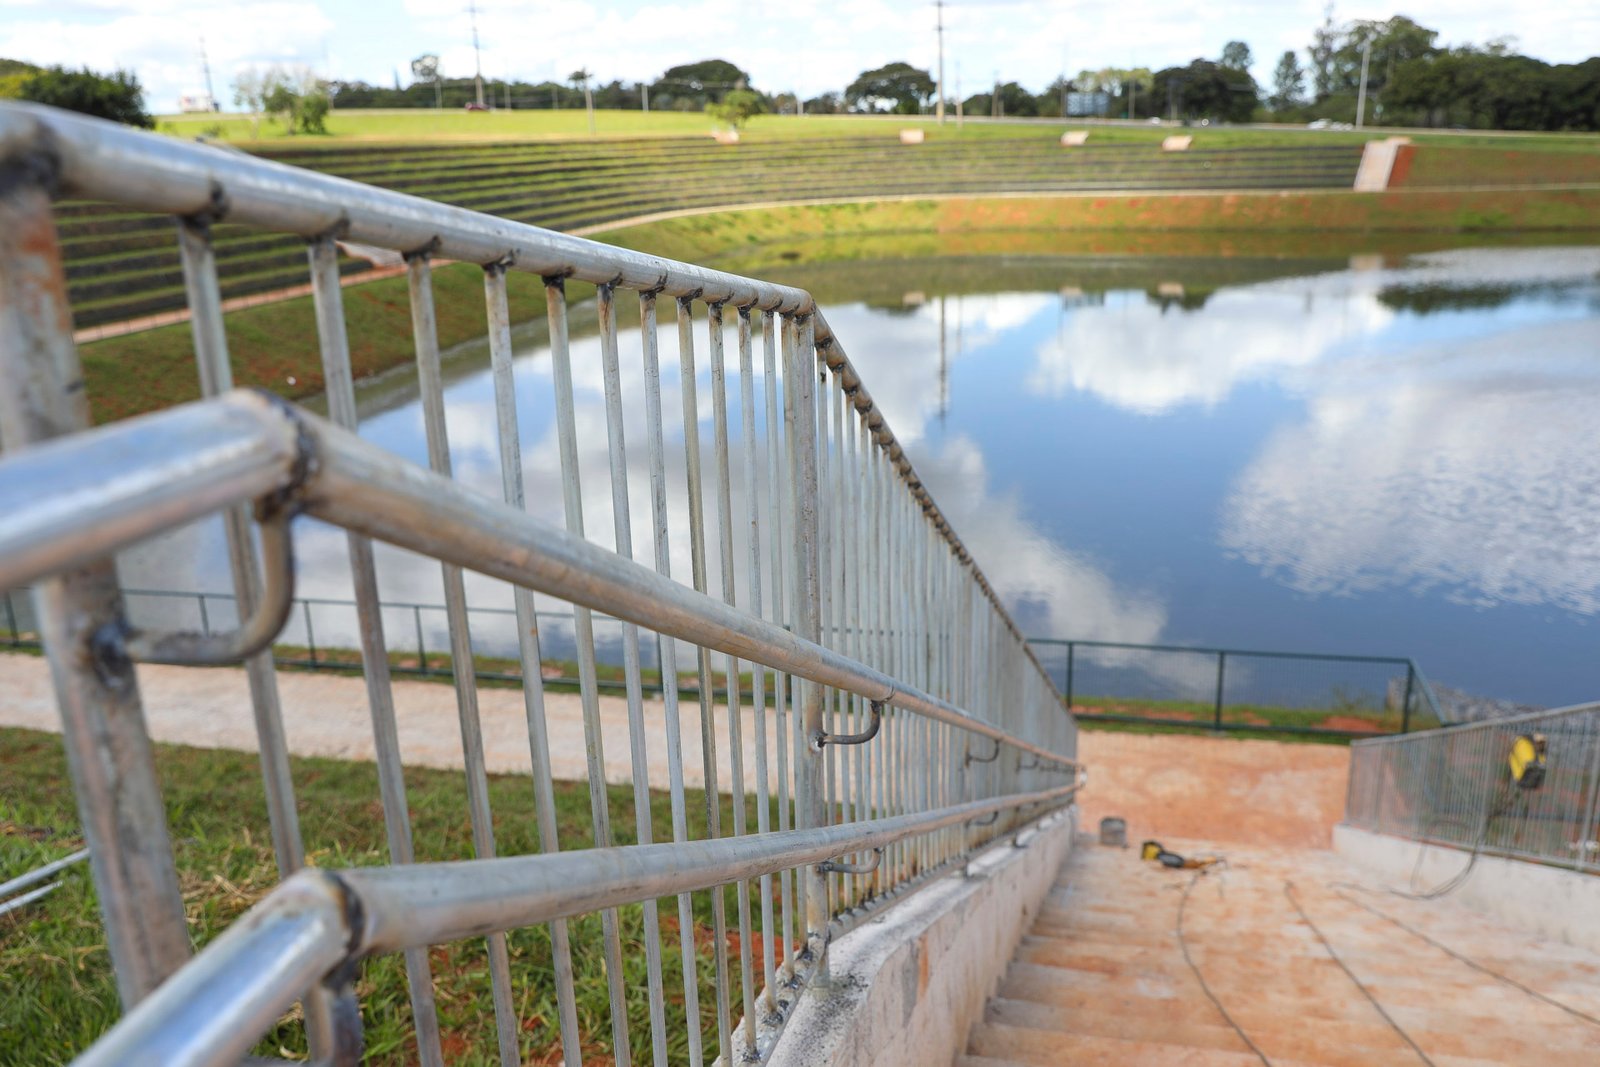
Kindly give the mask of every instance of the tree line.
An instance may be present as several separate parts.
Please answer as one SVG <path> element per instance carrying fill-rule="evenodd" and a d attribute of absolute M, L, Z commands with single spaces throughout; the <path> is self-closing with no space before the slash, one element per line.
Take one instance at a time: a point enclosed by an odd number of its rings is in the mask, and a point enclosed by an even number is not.
<path fill-rule="evenodd" d="M 947 109 L 975 116 L 1153 118 L 1188 121 L 1354 122 L 1366 63 L 1365 121 L 1372 125 L 1540 130 L 1600 131 L 1600 55 L 1575 64 L 1552 64 L 1520 54 L 1509 37 L 1451 48 L 1439 45 L 1439 33 L 1405 16 L 1335 23 L 1331 6 L 1303 52 L 1287 50 L 1276 59 L 1270 86 L 1259 85 L 1249 72 L 1254 58 L 1246 41 L 1229 41 L 1218 56 L 1160 69 L 1106 67 L 1057 78 L 1036 93 L 1011 79 L 959 100 L 946 95 Z M 414 59 L 408 85 L 396 73 L 393 88 L 346 80 L 322 81 L 304 68 L 247 69 L 233 82 L 234 100 L 257 118 L 275 117 L 291 132 L 321 133 L 329 108 L 458 108 L 479 104 L 517 109 L 595 108 L 708 112 L 735 127 L 754 114 L 929 113 L 939 90 L 929 71 L 899 60 L 861 73 L 850 85 L 806 99 L 759 90 L 747 72 L 724 58 L 674 66 L 650 82 L 601 81 L 582 68 L 561 81 L 490 80 L 445 76 L 435 55 Z M 0 96 L 20 97 L 144 126 L 152 125 L 137 78 L 124 70 L 107 75 L 0 59 Z"/>

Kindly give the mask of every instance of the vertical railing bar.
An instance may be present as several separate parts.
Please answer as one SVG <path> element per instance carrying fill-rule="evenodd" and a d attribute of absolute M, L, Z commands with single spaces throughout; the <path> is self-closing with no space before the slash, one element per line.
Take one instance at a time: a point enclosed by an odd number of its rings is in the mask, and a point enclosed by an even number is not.
<path fill-rule="evenodd" d="M 319 663 L 318 659 L 311 614 L 311 602 L 302 600 L 302 604 L 304 616 L 309 661 L 311 666 L 315 667 Z"/>
<path fill-rule="evenodd" d="M 421 616 L 421 609 L 419 605 L 413 605 L 413 619 L 418 651 L 418 666 L 420 673 L 424 675 L 428 674 L 428 668 Z M 453 661 L 452 666 L 452 672 L 457 675 L 461 674 L 461 669 Z M 470 671 L 472 662 L 469 656 L 468 661 Z M 476 672 L 472 671 L 472 678 L 476 679 Z"/>
<path fill-rule="evenodd" d="M 561 465 L 565 529 L 579 538 L 584 537 L 584 524 L 564 281 L 561 277 L 546 278 L 546 288 L 558 441 Z M 592 611 L 574 603 L 574 622 L 594 847 L 605 848 L 613 844 L 605 776 L 605 762 L 599 705 Z M 627 1067 L 631 1063 L 618 915 L 614 908 L 601 911 L 615 1061 L 619 1067 Z"/>
<path fill-rule="evenodd" d="M 631 561 L 633 553 L 625 432 L 615 306 L 615 289 L 609 284 L 597 288 L 598 312 L 608 440 L 612 508 L 616 553 Z M 631 623 L 623 623 L 623 655 L 637 842 L 642 845 L 652 843 L 652 809 L 648 775 L 648 755 L 645 741 L 638 627 Z M 654 897 L 641 901 L 647 966 L 647 982 L 654 1067 L 666 1067 L 667 1041 L 658 911 Z"/>
<path fill-rule="evenodd" d="M 802 352 L 801 367 L 810 373 L 813 392 L 812 410 L 815 420 L 816 490 L 814 504 L 816 510 L 819 636 L 822 643 L 832 646 L 835 632 L 834 604 L 832 516 L 836 510 L 832 492 L 829 457 L 828 376 L 825 361 Z M 837 772 L 838 746 L 829 746 L 822 751 L 825 809 L 830 822 L 838 818 Z M 836 716 L 836 689 L 821 687 L 823 727 L 829 734 L 839 732 Z M 843 880 L 841 875 L 829 874 L 823 880 L 829 895 L 828 916 L 833 914 L 833 901 Z"/>
<path fill-rule="evenodd" d="M 719 302 L 708 306 L 708 327 L 713 409 L 713 444 L 717 481 L 716 492 L 720 581 L 723 599 L 729 606 L 737 604 L 731 491 L 730 434 L 727 401 L 724 307 Z M 740 660 L 730 655 L 725 657 L 733 836 L 743 836 L 747 833 L 746 820 L 742 728 L 743 709 L 740 680 Z M 751 910 L 748 879 L 740 879 L 735 885 L 740 940 L 739 955 L 742 1000 L 746 1024 L 743 1028 L 746 1059 L 755 1055 L 756 1023 L 754 977 L 751 961 Z M 748 320 L 741 315 L 741 326 Z"/>
<path fill-rule="evenodd" d="M 758 463 L 755 411 L 755 383 L 751 307 L 739 307 L 737 343 L 739 355 L 740 405 L 745 485 L 745 522 L 747 529 L 747 581 L 751 614 L 765 619 L 762 585 L 760 484 L 763 472 Z M 760 661 L 751 662 L 758 835 L 771 831 L 766 712 L 766 672 Z M 771 874 L 762 875 L 759 882 L 762 978 L 767 1011 L 776 1007 L 776 966 L 773 939 L 775 934 Z M 754 1019 L 746 1023 L 753 1031 Z"/>
<path fill-rule="evenodd" d="M 414 856 L 372 546 L 366 537 L 352 533 L 347 538 L 357 612 L 364 673 L 373 728 L 381 797 L 391 863 L 410 864 Z M 358 419 L 342 302 L 337 245 L 332 235 L 308 241 L 313 299 L 330 421 L 346 429 L 356 430 Z M 419 1057 L 429 1067 L 443 1064 L 436 1007 L 426 950 L 413 948 L 404 953 Z"/>
<path fill-rule="evenodd" d="M 452 660 L 452 671 L 463 751 L 463 764 L 474 853 L 479 858 L 492 858 L 496 852 L 463 573 L 459 565 L 440 564 Z M 449 479 L 452 474 L 431 268 L 427 254 L 407 256 L 408 289 L 418 372 L 419 400 L 422 409 L 430 470 Z M 486 938 L 498 1044 L 503 1065 L 520 1064 L 519 1027 L 511 986 L 509 951 L 505 933 L 493 933 Z M 419 606 L 413 607 L 420 668 L 427 671 Z"/>
<path fill-rule="evenodd" d="M 169 834 L 134 668 L 116 644 L 96 639 L 125 630 L 125 613 L 113 559 L 107 558 L 41 581 L 32 588 L 36 629 L 50 662 L 73 787 L 119 993 L 125 1010 L 134 1006 L 188 960 L 191 950 Z M 0 168 L 0 356 L 0 439 L 8 452 L 90 428 L 90 416 L 81 363 L 72 339 L 71 318 L 60 246 L 47 193 L 28 159 Z"/>
<path fill-rule="evenodd" d="M 768 483 L 769 569 L 772 595 L 769 619 L 780 624 L 785 622 L 786 561 L 789 555 L 785 550 L 787 498 L 784 476 L 787 466 L 784 450 L 786 427 L 780 408 L 777 351 L 781 330 L 787 352 L 788 321 L 768 311 L 764 314 L 763 367 Z M 773 694 L 778 830 L 791 829 L 790 792 L 788 762 L 788 676 L 774 673 Z M 787 978 L 793 975 L 794 964 L 791 951 L 794 926 L 792 871 L 780 872 L 781 917 L 779 967 Z"/>
<path fill-rule="evenodd" d="M 797 636 L 820 644 L 822 627 L 819 549 L 816 405 L 813 398 L 816 354 L 813 316 L 797 316 L 798 335 L 789 383 L 794 393 L 794 445 L 791 452 L 792 492 L 796 520 L 793 541 L 796 550 Z M 822 755 L 814 742 L 823 728 L 823 690 L 818 684 L 802 679 L 800 686 L 804 744 L 797 775 L 801 828 L 825 827 L 830 819 L 825 804 Z M 808 943 L 815 942 L 817 978 L 826 982 L 827 966 L 826 948 L 829 913 L 826 881 L 816 865 L 807 865 L 803 876 L 806 883 L 806 931 Z"/>
<path fill-rule="evenodd" d="M 656 293 L 643 293 L 640 298 L 647 431 L 652 505 L 654 560 L 658 573 L 670 577 L 670 539 L 660 377 Z M 674 842 L 689 840 L 683 769 L 678 673 L 677 643 L 674 638 L 658 636 L 658 641 L 669 774 L 670 803 Z M 703 1040 L 700 1013 L 692 896 L 686 893 L 678 895 L 680 950 L 690 1066 L 703 1067 Z"/>
<path fill-rule="evenodd" d="M 280 874 L 284 877 L 303 866 L 304 856 L 282 719 L 280 700 L 270 649 L 246 661 L 268 812 Z M 180 257 L 190 311 L 191 331 L 203 397 L 215 397 L 234 387 L 209 226 L 194 220 L 181 220 L 178 227 Z M 261 596 L 260 578 L 246 510 L 241 506 L 228 509 L 223 516 L 238 615 L 241 620 L 253 612 Z"/>
<path fill-rule="evenodd" d="M 525 716 L 528 732 L 540 851 L 549 855 L 560 850 L 544 693 L 537 614 L 533 592 L 517 586 L 513 590 Z M 504 267 L 491 264 L 483 273 L 503 496 L 506 502 L 519 510 L 526 509 L 516 400 L 509 304 Z M 569 934 L 566 919 L 549 923 L 559 1028 L 565 1067 L 581 1067 L 582 1053 Z"/>
<path fill-rule="evenodd" d="M 707 592 L 703 498 L 696 375 L 693 338 L 692 299 L 678 299 L 678 329 L 690 534 L 692 583 L 697 592 Z M 701 735 L 708 836 L 713 839 L 722 837 L 711 660 L 710 651 L 701 645 L 697 649 Z M 731 1057 L 730 1037 L 732 1030 L 728 992 L 728 963 L 725 900 L 721 887 L 711 892 L 719 1050 L 722 1055 Z"/>
<path fill-rule="evenodd" d="M 799 344 L 798 316 L 790 315 L 783 318 L 782 345 L 782 388 L 785 489 L 783 496 L 781 544 L 785 546 L 783 592 L 788 608 L 781 621 L 793 631 L 798 631 L 802 597 L 800 590 L 801 540 L 796 469 L 799 445 L 797 425 L 796 351 Z M 794 828 L 804 828 L 802 777 L 808 745 L 805 735 L 806 724 L 801 699 L 801 680 L 791 676 L 787 680 L 787 700 L 791 712 L 788 737 L 792 750 L 790 773 L 787 777 L 792 806 L 789 819 Z M 798 952 L 804 955 L 811 948 L 807 935 L 808 893 L 811 880 L 805 868 L 794 871 L 795 907 L 795 936 L 800 946 Z"/>
<path fill-rule="evenodd" d="M 860 516 L 859 480 L 855 475 L 856 443 L 854 431 L 852 394 L 841 380 L 837 398 L 838 418 L 835 437 L 839 442 L 839 464 L 844 491 L 840 505 L 843 510 L 843 562 L 845 575 L 844 602 L 845 631 L 841 636 L 841 648 L 850 656 L 860 660 L 859 642 L 861 629 L 859 583 L 862 568 L 858 540 Z M 850 817 L 861 822 L 870 818 L 863 804 L 865 770 L 871 750 L 863 750 L 854 755 L 849 783 Z M 846 905 L 855 905 L 867 900 L 872 876 L 868 874 L 852 878 L 852 895 Z M 858 733 L 865 725 L 865 706 L 858 696 L 849 698 L 851 713 L 848 729 Z"/>
<path fill-rule="evenodd" d="M 282 878 L 304 866 L 304 851 L 271 648 L 247 659 L 245 666 L 257 739 L 258 755 L 277 865 Z M 190 313 L 190 324 L 202 397 L 217 397 L 234 386 L 224 324 L 220 290 L 209 224 L 197 219 L 182 219 L 178 225 L 180 259 Z M 332 1059 L 337 1049 L 359 1048 L 361 1037 L 347 1028 L 360 1026 L 359 1012 L 353 1009 L 353 990 L 332 994 L 321 986 L 302 1003 L 311 1057 Z M 261 597 L 261 580 L 247 512 L 242 504 L 225 510 L 222 516 L 238 619 L 252 615 Z M 330 997 L 335 995 L 352 998 L 337 1008 Z"/>

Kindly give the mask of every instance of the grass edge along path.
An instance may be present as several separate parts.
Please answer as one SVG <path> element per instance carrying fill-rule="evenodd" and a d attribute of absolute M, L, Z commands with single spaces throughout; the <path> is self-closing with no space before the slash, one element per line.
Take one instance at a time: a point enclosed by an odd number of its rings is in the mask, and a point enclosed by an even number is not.
<path fill-rule="evenodd" d="M 1431 235 L 1445 242 L 1466 235 L 1595 232 L 1600 241 L 1600 188 L 1532 191 L 1397 191 L 1381 194 L 1230 193 L 1166 196 L 1142 194 L 1106 195 L 963 197 L 771 206 L 690 214 L 612 228 L 595 239 L 676 259 L 710 262 L 732 257 L 747 271 L 763 261 L 762 246 L 880 234 L 1034 233 L 1039 252 L 1117 254 L 1133 246 L 1153 255 L 1166 240 L 1183 239 L 1190 252 L 1232 256 L 1270 236 L 1315 246 L 1323 255 L 1365 250 L 1386 240 Z M 183 323 L 84 344 L 81 350 L 94 419 L 108 422 L 198 398 L 190 326 Z M 299 400 L 322 393 L 323 381 L 309 296 L 231 312 L 225 319 L 236 383 Z M 414 358 L 406 278 L 386 278 L 343 290 L 354 375 L 364 379 Z M 452 264 L 434 271 L 440 343 L 447 347 L 478 338 L 485 332 L 481 272 L 471 264 Z M 508 285 L 513 322 L 542 318 L 546 307 L 541 279 L 512 272 Z M 775 267 L 804 255 L 792 249 L 770 258 Z M 574 283 L 569 295 L 575 302 L 590 296 L 590 287 Z"/>
<path fill-rule="evenodd" d="M 61 888 L 34 904 L 0 918 L 0 972 L 6 976 L 0 1003 L 0 1067 L 67 1063 L 121 1016 L 88 867 L 68 870 Z M 156 758 L 192 938 L 198 946 L 211 941 L 278 883 L 256 754 L 157 743 Z M 59 734 L 0 727 L 0 872 L 20 873 L 79 850 L 78 819 Z M 374 763 L 291 756 L 290 761 L 308 860 L 315 867 L 381 865 L 387 856 Z M 497 1063 L 495 1026 L 490 1001 L 485 942 L 475 939 L 430 948 L 447 1063 Z M 510 932 L 514 992 L 524 1063 L 541 1065 L 561 1063 L 549 932 L 543 925 Z M 459 860 L 473 856 L 462 772 L 406 767 L 407 797 L 419 861 Z M 416 1063 L 401 957 L 393 954 L 368 960 L 358 981 L 368 1054 L 364 1062 L 382 1065 Z M 600 918 L 597 913 L 569 921 L 585 1062 L 611 1062 L 611 1035 Z M 490 775 L 490 797 L 500 855 L 523 855 L 538 852 L 532 782 L 526 775 Z M 636 1062 L 649 1062 L 650 1040 L 641 907 L 621 908 L 631 1050 Z M 676 1063 L 688 1057 L 676 904 L 669 899 L 661 908 L 663 969 L 668 979 L 668 1051 Z M 714 966 L 710 892 L 694 893 L 703 1034 L 715 1044 Z M 582 782 L 556 782 L 556 810 L 560 841 L 566 849 L 589 847 L 589 788 Z M 285 1015 L 255 1050 L 262 1056 L 305 1056 L 297 1007 Z M 632 786 L 607 786 L 616 845 L 635 843 Z M 672 840 L 668 796 L 655 792 L 651 806 L 655 840 Z M 705 806 L 699 790 L 686 792 L 691 838 L 705 837 Z M 730 990 L 739 988 L 738 951 L 731 951 Z M 731 800 L 722 797 L 723 821 L 731 820 Z"/>

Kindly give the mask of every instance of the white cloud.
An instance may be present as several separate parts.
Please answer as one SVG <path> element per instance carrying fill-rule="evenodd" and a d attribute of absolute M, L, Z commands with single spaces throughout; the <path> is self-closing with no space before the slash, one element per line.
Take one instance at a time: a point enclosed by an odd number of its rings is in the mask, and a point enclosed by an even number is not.
<path fill-rule="evenodd" d="M 1593 421 L 1595 327 L 1581 320 L 1528 328 L 1515 335 L 1523 360 L 1508 368 L 1503 337 L 1488 337 L 1421 352 L 1397 366 L 1378 360 L 1353 362 L 1328 373 L 1303 422 L 1278 432 L 1239 477 L 1222 510 L 1221 544 L 1298 591 L 1319 595 L 1355 595 L 1385 588 L 1436 589 L 1462 603 L 1548 604 L 1586 615 L 1600 610 L 1600 453 L 1572 445 L 1586 438 Z"/>

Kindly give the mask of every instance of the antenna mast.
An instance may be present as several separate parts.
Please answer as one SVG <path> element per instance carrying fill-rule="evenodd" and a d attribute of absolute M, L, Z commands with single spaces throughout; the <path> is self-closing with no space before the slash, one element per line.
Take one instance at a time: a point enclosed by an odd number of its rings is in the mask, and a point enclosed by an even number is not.
<path fill-rule="evenodd" d="M 469 4 L 476 69 L 476 101 L 480 108 L 485 106 L 483 80 L 481 68 L 481 54 L 476 16 L 477 10 L 475 0 Z"/>
<path fill-rule="evenodd" d="M 936 114 L 938 124 L 943 125 L 945 121 L 944 45 L 943 40 L 944 29 L 942 21 L 942 11 L 944 4 L 944 0 L 935 0 L 936 14 L 936 27 L 938 46 L 938 72 Z"/>
<path fill-rule="evenodd" d="M 200 55 L 209 108 L 212 112 L 220 109 L 213 90 L 213 84 L 206 49 L 205 40 L 202 34 L 200 38 Z"/>

